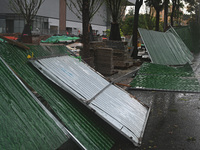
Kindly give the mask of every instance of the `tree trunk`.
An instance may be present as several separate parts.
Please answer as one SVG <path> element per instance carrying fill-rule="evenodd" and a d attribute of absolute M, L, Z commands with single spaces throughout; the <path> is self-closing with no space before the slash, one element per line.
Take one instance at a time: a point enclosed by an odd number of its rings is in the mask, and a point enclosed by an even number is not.
<path fill-rule="evenodd" d="M 139 15 L 139 11 L 141 6 L 143 2 L 143 0 L 139 1 L 139 0 L 136 1 L 135 10 L 134 20 L 133 31 L 133 35 L 132 39 L 133 47 L 133 49 L 134 47 L 133 52 L 131 56 L 134 58 L 137 58 L 138 52 L 137 44 L 138 36 L 138 27 Z"/>
<path fill-rule="evenodd" d="M 156 29 L 154 30 L 159 31 L 159 26 L 160 14 L 160 10 L 158 8 L 156 11 Z"/>
<path fill-rule="evenodd" d="M 83 34 L 82 39 L 83 45 L 83 49 L 81 53 L 81 55 L 83 59 L 85 58 L 89 58 L 90 56 L 90 52 L 89 37 L 89 0 L 83 0 L 82 13 L 82 22 Z"/>
<path fill-rule="evenodd" d="M 118 23 L 111 23 L 111 28 L 109 40 L 121 41 L 121 39 L 119 25 Z"/>
<path fill-rule="evenodd" d="M 25 24 L 22 34 L 22 36 L 25 35 L 31 36 L 33 34 L 31 32 L 32 28 L 31 30 L 32 27 L 30 23 L 26 23 L 28 24 Z"/>
<path fill-rule="evenodd" d="M 173 28 L 174 23 L 173 19 L 174 15 L 174 13 L 176 5 L 176 0 L 171 1 L 173 2 L 171 16 L 171 25 Z"/>
<path fill-rule="evenodd" d="M 90 41 L 94 41 L 93 30 L 91 24 L 89 26 L 90 39 Z"/>
<path fill-rule="evenodd" d="M 168 23 L 168 8 L 169 0 L 165 0 L 164 4 L 165 2 L 164 7 L 164 31 L 168 30 L 167 29 Z"/>
<path fill-rule="evenodd" d="M 180 19 L 179 12 L 180 4 L 180 0 L 177 0 L 176 11 L 177 14 L 176 15 L 177 24 L 179 25 L 180 24 L 179 19 Z"/>

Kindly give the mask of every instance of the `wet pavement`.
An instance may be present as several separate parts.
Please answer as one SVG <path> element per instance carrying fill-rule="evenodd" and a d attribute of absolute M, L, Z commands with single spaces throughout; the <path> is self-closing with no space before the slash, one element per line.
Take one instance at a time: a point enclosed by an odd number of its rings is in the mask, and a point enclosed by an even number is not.
<path fill-rule="evenodd" d="M 198 150 L 200 147 L 200 132 L 199 128 L 200 124 L 200 95 L 198 94 L 179 93 L 167 92 L 140 91 L 128 91 L 131 93 L 138 99 L 144 103 L 151 107 L 151 112 L 148 121 L 143 139 L 142 145 L 141 145 L 140 149 L 149 149 L 170 150 Z"/>
<path fill-rule="evenodd" d="M 200 150 L 200 93 L 185 93 L 169 92 L 137 90 L 126 90 L 130 93 L 143 103 L 149 106 L 151 110 L 143 138 L 141 148 L 134 148 L 134 146 L 129 143 L 129 144 L 125 142 L 120 144 L 114 149 L 119 149 L 123 150 L 130 149 L 134 150 L 139 149 L 143 150 L 147 149 L 168 150 Z M 200 80 L 200 55 L 197 55 L 192 66 L 196 76 Z M 131 75 L 125 80 L 121 81 L 121 83 L 126 84 L 131 81 Z M 124 74 L 134 69 L 134 67 L 128 70 L 120 72 L 118 73 Z"/>

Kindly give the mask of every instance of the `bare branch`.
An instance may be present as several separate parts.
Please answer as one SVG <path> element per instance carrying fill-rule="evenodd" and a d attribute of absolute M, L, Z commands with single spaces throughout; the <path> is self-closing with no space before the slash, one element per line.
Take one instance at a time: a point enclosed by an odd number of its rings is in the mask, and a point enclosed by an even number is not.
<path fill-rule="evenodd" d="M 123 15 L 123 14 L 125 11 L 128 1 L 126 0 L 105 0 L 109 9 L 110 9 L 112 16 L 113 23 L 114 22 L 118 22 L 121 18 Z"/>
<path fill-rule="evenodd" d="M 33 19 L 37 13 L 40 7 L 45 0 L 9 0 L 9 5 L 10 9 L 14 12 L 22 15 L 28 24 L 29 23 L 33 20 Z"/>
<path fill-rule="evenodd" d="M 67 3 L 68 8 L 72 11 L 72 13 L 76 15 L 80 20 L 82 16 L 82 9 L 83 11 L 82 5 L 83 7 L 83 1 L 85 0 L 69 0 L 70 2 L 71 3 Z M 91 21 L 92 18 L 97 12 L 104 2 L 104 0 L 89 0 L 90 5 L 89 6 L 89 20 Z"/>

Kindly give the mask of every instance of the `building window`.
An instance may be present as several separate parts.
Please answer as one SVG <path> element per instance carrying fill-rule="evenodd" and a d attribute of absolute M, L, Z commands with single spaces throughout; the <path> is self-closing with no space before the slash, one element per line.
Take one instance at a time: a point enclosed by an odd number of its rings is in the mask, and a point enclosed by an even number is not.
<path fill-rule="evenodd" d="M 38 32 L 40 33 L 38 34 L 48 34 L 49 25 L 48 18 L 44 17 L 36 16 L 33 21 L 33 25 L 32 30 Z"/>
<path fill-rule="evenodd" d="M 0 19 L 0 33 L 5 33 L 6 31 L 6 23 L 5 19 Z"/>
<path fill-rule="evenodd" d="M 24 24 L 25 23 L 24 20 L 14 20 L 14 33 L 22 33 L 23 32 Z"/>

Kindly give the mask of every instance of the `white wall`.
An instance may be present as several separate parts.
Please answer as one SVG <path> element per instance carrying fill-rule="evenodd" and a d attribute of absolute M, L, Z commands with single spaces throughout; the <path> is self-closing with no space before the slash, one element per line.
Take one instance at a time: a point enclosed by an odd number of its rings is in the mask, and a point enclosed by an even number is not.
<path fill-rule="evenodd" d="M 59 28 L 59 0 L 45 0 L 38 12 L 37 15 L 39 16 L 48 17 L 49 19 L 49 29 L 50 27 L 51 26 L 58 26 Z M 104 32 L 106 30 L 107 22 L 107 9 L 105 4 L 103 4 L 101 8 L 99 10 L 95 15 L 91 22 L 93 29 L 93 30 L 97 30 L 99 31 L 98 34 L 103 34 L 103 30 Z M 76 28 L 75 32 L 78 32 L 79 29 L 82 33 L 82 20 L 81 20 L 74 15 L 69 9 L 67 6 L 67 10 L 66 25 L 67 27 Z M 8 4 L 8 0 L 0 0 L 0 7 L 1 5 L 0 13 L 14 13 L 10 10 L 9 9 Z M 69 0 L 66 1 L 69 2 Z"/>
<path fill-rule="evenodd" d="M 37 14 L 37 15 L 42 16 L 44 16 L 52 18 L 57 18 L 58 20 L 59 16 L 59 0 L 45 0 L 43 4 L 41 6 Z"/>

